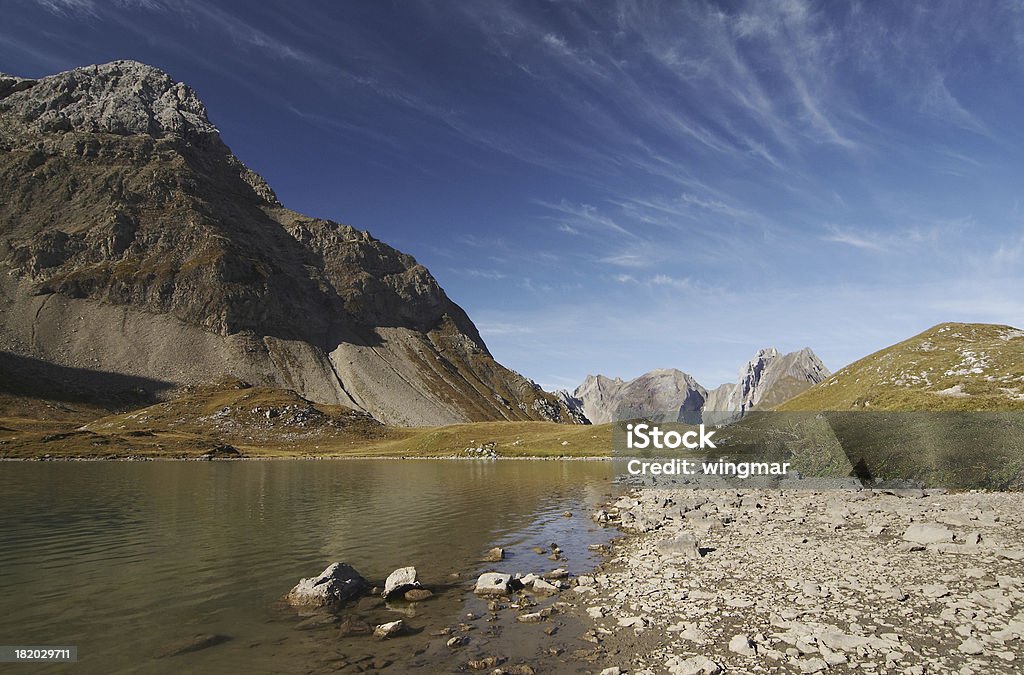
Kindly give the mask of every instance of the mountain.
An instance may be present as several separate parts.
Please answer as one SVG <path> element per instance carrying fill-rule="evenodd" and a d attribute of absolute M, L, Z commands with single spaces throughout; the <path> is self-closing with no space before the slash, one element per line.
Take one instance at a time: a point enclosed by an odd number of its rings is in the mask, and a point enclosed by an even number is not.
<path fill-rule="evenodd" d="M 737 383 L 728 383 L 708 391 L 691 376 L 676 369 L 654 370 L 630 381 L 589 374 L 572 395 L 572 399 L 579 401 L 587 418 L 595 424 L 638 417 L 692 421 L 700 414 L 703 421 L 714 424 L 726 423 L 741 417 L 744 412 L 755 408 L 764 409 L 776 406 L 826 378 L 830 372 L 809 348 L 783 355 L 773 348 L 761 350 L 740 370 Z"/>
<path fill-rule="evenodd" d="M 590 420 L 586 416 L 583 407 L 583 401 L 564 389 L 559 389 L 552 393 L 564 404 L 566 409 L 576 423 L 583 424 L 591 424 Z"/>
<path fill-rule="evenodd" d="M 597 424 L 638 417 L 654 417 L 661 421 L 677 421 L 685 411 L 695 413 L 702 408 L 707 392 L 692 376 L 675 369 L 656 369 L 627 382 L 617 378 L 611 379 L 601 375 L 588 375 L 580 386 L 574 391 L 573 396 L 582 401 L 583 412 L 592 423 Z"/>
<path fill-rule="evenodd" d="M 737 382 L 733 384 L 724 384 L 710 392 L 704 407 L 704 421 L 715 424 L 723 423 L 741 416 L 745 412 L 756 408 L 762 410 L 775 407 L 828 377 L 830 372 L 810 348 L 782 355 L 774 348 L 760 349 L 756 355 L 740 369 Z"/>
<path fill-rule="evenodd" d="M 76 375 L 75 386 L 106 394 L 123 385 L 140 398 L 164 397 L 177 388 L 234 378 L 262 387 L 291 389 L 310 401 L 362 410 L 391 425 L 432 425 L 478 420 L 575 420 L 562 401 L 494 361 L 473 323 L 417 260 L 352 227 L 284 209 L 267 183 L 232 154 L 194 91 L 155 68 L 128 60 L 77 69 L 37 80 L 0 75 L 0 349 L 23 375 L 35 368 L 58 367 Z"/>
<path fill-rule="evenodd" d="M 869 355 L 842 369 L 815 386 L 779 406 L 779 410 L 804 411 L 876 410 L 889 411 L 991 411 L 1024 409 L 1024 331 L 1006 325 L 943 323 L 909 339 Z"/>

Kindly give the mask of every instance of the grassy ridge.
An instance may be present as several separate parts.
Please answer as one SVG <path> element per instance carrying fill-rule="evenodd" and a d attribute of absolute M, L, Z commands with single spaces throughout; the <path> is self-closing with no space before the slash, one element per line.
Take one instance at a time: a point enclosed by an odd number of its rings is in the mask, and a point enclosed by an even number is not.
<path fill-rule="evenodd" d="M 939 411 L 1024 410 L 1024 331 L 1008 326 L 987 324 L 943 323 L 916 336 L 867 356 L 840 370 L 822 382 L 776 407 L 780 411 L 877 410 L 904 411 Z"/>
<path fill-rule="evenodd" d="M 172 400 L 121 414 L 103 414 L 100 410 L 57 409 L 37 399 L 34 404 L 0 393 L 0 457 L 28 458 L 41 456 L 95 458 L 193 458 L 227 445 L 250 457 L 300 457 L 323 456 L 353 457 L 448 456 L 465 454 L 466 449 L 492 444 L 498 456 L 597 456 L 610 454 L 610 426 L 569 425 L 544 422 L 480 422 L 428 428 L 400 428 L 385 426 L 367 415 L 344 407 L 310 403 L 292 391 L 245 386 L 240 383 L 200 388 Z M 35 416 L 44 409 L 52 412 L 39 419 Z"/>

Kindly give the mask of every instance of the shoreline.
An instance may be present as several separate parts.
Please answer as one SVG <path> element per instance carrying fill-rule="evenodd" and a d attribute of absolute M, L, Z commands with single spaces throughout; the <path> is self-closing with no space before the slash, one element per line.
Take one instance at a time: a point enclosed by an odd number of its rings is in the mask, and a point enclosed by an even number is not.
<path fill-rule="evenodd" d="M 18 457 L 0 457 L 0 462 L 149 462 L 217 462 L 276 461 L 328 461 L 339 460 L 346 461 L 359 460 L 410 461 L 467 461 L 476 462 L 505 461 L 577 461 L 610 462 L 613 458 L 609 456 L 502 456 L 485 458 L 461 456 L 385 456 L 363 455 L 334 456 L 330 455 L 308 456 L 296 456 L 274 455 L 269 456 L 217 457 L 212 458 L 200 457 L 64 457 L 60 456 Z"/>
<path fill-rule="evenodd" d="M 624 533 L 611 541 L 611 554 L 593 573 L 594 584 L 574 598 L 575 612 L 593 627 L 583 638 L 596 644 L 607 667 L 632 674 L 709 675 L 722 672 L 895 672 L 913 675 L 929 672 L 991 673 L 1019 672 L 1024 646 L 1024 494 L 1003 492 L 907 493 L 868 490 L 823 492 L 755 490 L 678 490 L 645 488 L 632 491 L 594 515 Z"/>

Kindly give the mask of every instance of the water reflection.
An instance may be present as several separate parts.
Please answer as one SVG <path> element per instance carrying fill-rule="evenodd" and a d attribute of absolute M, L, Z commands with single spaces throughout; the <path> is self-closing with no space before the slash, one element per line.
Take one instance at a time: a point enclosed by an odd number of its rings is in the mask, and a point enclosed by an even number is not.
<path fill-rule="evenodd" d="M 582 571 L 597 563 L 585 546 L 606 534 L 594 532 L 586 514 L 609 489 L 610 469 L 608 463 L 507 461 L 271 461 L 224 463 L 0 463 L 0 495 L 5 509 L 0 531 L 0 643 L 75 644 L 81 659 L 74 672 L 137 672 L 143 663 L 147 672 L 180 672 L 183 666 L 208 672 L 308 672 L 318 662 L 323 636 L 295 631 L 274 603 L 299 577 L 315 574 L 332 560 L 346 560 L 378 584 L 395 566 L 416 565 L 427 584 L 451 583 L 450 573 L 461 572 L 467 580 L 481 570 L 480 554 L 495 543 L 509 548 L 511 556 L 497 567 L 525 572 L 548 564 L 528 550 L 557 540 L 575 570 Z M 187 657 L 153 660 L 167 643 L 195 633 L 221 633 L 232 636 L 231 642 Z M 431 611 L 460 614 L 465 593 L 444 593 Z M 31 672 L 48 672 L 37 664 Z"/>

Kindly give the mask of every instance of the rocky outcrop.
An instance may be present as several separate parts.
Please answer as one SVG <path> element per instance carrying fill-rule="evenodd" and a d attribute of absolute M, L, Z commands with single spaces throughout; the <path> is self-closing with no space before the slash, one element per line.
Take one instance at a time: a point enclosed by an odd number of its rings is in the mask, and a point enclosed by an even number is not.
<path fill-rule="evenodd" d="M 695 415 L 702 409 L 707 392 L 692 376 L 674 369 L 657 369 L 626 382 L 618 378 L 612 379 L 599 375 L 589 375 L 572 395 L 582 401 L 583 411 L 589 420 L 596 424 L 642 417 L 659 421 L 673 421 L 689 419 L 688 413 Z"/>
<path fill-rule="evenodd" d="M 98 373 L 151 379 L 164 389 L 234 377 L 260 385 L 292 389 L 316 403 L 341 403 L 393 424 L 428 425 L 478 420 L 578 420 L 562 401 L 494 361 L 470 319 L 417 260 L 350 226 L 298 214 L 283 208 L 266 182 L 230 153 L 195 92 L 157 69 L 129 60 L 78 69 L 37 80 L 0 75 L 0 316 L 0 351 Z"/>
<path fill-rule="evenodd" d="M 553 392 L 565 408 L 574 423 L 581 424 L 590 424 L 591 422 L 585 413 L 583 400 L 564 389 L 560 389 Z"/>
<path fill-rule="evenodd" d="M 733 420 L 754 409 L 768 409 L 787 401 L 815 384 L 823 381 L 831 374 L 810 348 L 782 355 L 774 348 L 760 349 L 756 355 L 740 369 L 737 383 L 722 385 L 709 393 L 704 407 L 703 418 L 706 423 L 719 424 Z"/>

